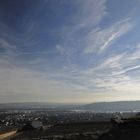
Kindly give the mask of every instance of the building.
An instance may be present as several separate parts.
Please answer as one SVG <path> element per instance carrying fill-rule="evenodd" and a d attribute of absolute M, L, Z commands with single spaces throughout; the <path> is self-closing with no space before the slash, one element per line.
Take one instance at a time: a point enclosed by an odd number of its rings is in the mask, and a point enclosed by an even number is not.
<path fill-rule="evenodd" d="M 43 127 L 43 125 L 41 121 L 37 120 L 33 120 L 31 124 L 34 129 L 42 129 Z"/>

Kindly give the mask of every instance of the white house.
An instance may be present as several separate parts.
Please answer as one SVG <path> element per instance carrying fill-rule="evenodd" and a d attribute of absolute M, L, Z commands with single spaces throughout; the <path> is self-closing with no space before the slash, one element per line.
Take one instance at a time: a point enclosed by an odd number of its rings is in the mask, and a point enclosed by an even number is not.
<path fill-rule="evenodd" d="M 34 122 L 33 120 L 31 124 L 33 128 L 37 129 L 41 129 L 43 126 L 42 122 L 38 121 L 39 120 L 34 120 Z"/>

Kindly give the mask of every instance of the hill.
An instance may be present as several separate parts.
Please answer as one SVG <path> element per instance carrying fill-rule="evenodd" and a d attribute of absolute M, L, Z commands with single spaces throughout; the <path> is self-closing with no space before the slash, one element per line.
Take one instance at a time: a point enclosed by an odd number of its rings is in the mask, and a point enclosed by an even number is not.
<path fill-rule="evenodd" d="M 121 101 L 119 102 L 106 102 L 94 103 L 85 105 L 80 107 L 80 109 L 85 110 L 92 110 L 96 112 L 100 112 L 101 110 L 101 112 L 112 111 L 110 112 L 114 111 L 112 112 L 128 111 L 140 111 L 140 101 Z"/>
<path fill-rule="evenodd" d="M 93 111 L 98 112 L 112 112 L 129 111 L 140 111 L 140 101 L 121 101 L 119 102 L 103 102 L 87 104 L 83 105 L 79 104 L 67 104 L 53 103 L 37 102 L 33 102 L 17 103 L 1 103 L 0 105 L 0 109 L 57 109 L 55 110 L 60 109 L 77 110 Z"/>

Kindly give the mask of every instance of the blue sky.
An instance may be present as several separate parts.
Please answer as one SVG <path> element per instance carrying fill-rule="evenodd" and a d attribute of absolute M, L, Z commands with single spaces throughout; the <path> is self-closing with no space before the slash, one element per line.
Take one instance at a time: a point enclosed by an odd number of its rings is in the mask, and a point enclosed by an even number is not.
<path fill-rule="evenodd" d="M 0 102 L 28 102 L 32 101 L 53 102 L 82 103 L 87 103 L 105 101 L 136 100 L 140 100 L 140 35 L 140 20 L 139 16 L 140 10 L 140 0 L 87 0 L 5 0 L 1 0 L 0 3 Z"/>

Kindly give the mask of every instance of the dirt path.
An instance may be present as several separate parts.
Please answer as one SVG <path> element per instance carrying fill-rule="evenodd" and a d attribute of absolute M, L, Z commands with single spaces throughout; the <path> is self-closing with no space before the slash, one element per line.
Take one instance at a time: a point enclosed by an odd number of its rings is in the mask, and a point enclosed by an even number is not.
<path fill-rule="evenodd" d="M 16 132 L 17 131 L 13 131 L 3 134 L 0 135 L 0 140 L 4 140 L 4 139 L 14 135 Z"/>

